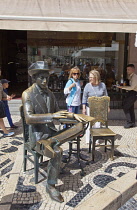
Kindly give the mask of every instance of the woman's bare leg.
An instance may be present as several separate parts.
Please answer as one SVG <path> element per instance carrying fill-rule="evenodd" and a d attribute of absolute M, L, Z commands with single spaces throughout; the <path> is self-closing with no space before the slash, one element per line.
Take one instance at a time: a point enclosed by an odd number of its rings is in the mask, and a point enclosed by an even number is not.
<path fill-rule="evenodd" d="M 0 127 L 6 135 L 7 134 L 9 133 L 6 128 L 4 124 L 3 118 L 0 118 Z"/>

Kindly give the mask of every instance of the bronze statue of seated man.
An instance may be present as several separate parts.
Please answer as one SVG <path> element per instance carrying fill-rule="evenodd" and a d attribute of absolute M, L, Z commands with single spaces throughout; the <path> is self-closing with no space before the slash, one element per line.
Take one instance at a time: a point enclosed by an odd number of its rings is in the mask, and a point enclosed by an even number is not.
<path fill-rule="evenodd" d="M 26 122 L 29 126 L 29 134 L 30 144 L 31 148 L 37 151 L 37 152 L 50 158 L 47 169 L 47 180 L 46 189 L 49 194 L 51 198 L 59 202 L 64 202 L 63 198 L 59 191 L 55 188 L 60 170 L 61 161 L 62 157 L 62 150 L 60 147 L 61 144 L 69 140 L 71 140 L 78 135 L 83 131 L 83 125 L 88 122 L 81 115 L 70 113 L 66 111 L 59 111 L 58 105 L 54 95 L 48 88 L 49 72 L 49 68 L 46 68 L 44 62 L 36 62 L 30 66 L 29 70 L 29 74 L 34 82 L 34 84 L 23 92 L 22 97 L 23 108 Z M 64 129 L 60 131 L 57 130 L 53 122 L 54 119 L 63 119 L 61 118 L 73 119 L 77 120 L 77 124 L 68 129 Z"/>

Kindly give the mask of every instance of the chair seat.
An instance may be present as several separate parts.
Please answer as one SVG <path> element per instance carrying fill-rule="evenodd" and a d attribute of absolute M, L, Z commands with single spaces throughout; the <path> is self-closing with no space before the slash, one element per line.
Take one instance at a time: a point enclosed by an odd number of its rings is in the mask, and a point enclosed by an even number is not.
<path fill-rule="evenodd" d="M 91 128 L 90 131 L 92 136 L 96 137 L 96 136 L 100 137 L 99 136 L 103 137 L 114 136 L 116 135 L 111 129 L 107 128 Z"/>

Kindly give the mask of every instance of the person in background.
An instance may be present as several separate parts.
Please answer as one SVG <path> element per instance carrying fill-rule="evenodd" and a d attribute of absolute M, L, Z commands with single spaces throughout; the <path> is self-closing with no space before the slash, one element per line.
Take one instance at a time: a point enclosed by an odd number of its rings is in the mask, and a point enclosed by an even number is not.
<path fill-rule="evenodd" d="M 14 135 L 14 132 L 9 132 L 6 128 L 4 124 L 3 117 L 1 119 L 1 115 L 0 118 L 0 128 L 1 128 L 3 132 L 3 136 L 5 137 L 9 137 Z M 1 102 L 3 98 L 6 100 L 10 100 L 10 97 L 3 91 L 3 87 L 1 83 L 0 84 L 0 100 Z"/>
<path fill-rule="evenodd" d="M 7 66 L 7 71 L 8 75 L 7 75 L 9 80 L 13 82 L 12 84 L 15 84 L 13 85 L 17 84 L 17 78 L 16 74 L 17 76 L 16 72 L 17 72 L 16 62 L 12 61 L 10 61 Z M 13 51 L 12 53 L 14 54 Z"/>
<path fill-rule="evenodd" d="M 98 71 L 100 75 L 101 81 L 105 83 L 106 77 L 106 72 L 103 68 L 103 62 L 102 64 L 98 66 L 96 70 Z"/>
<path fill-rule="evenodd" d="M 112 72 L 112 67 L 111 63 L 107 63 L 106 66 L 106 85 L 108 89 L 111 89 L 112 85 L 115 84 L 115 75 L 113 70 Z"/>
<path fill-rule="evenodd" d="M 79 111 L 81 103 L 81 87 L 79 79 L 80 77 L 80 69 L 77 67 L 73 67 L 70 71 L 68 81 L 66 84 L 66 85 L 64 89 L 64 94 L 67 95 L 66 101 L 68 113 L 69 112 L 77 114 L 79 113 Z"/>
<path fill-rule="evenodd" d="M 5 108 L 6 116 L 8 120 L 9 124 L 11 128 L 15 128 L 15 129 L 19 127 L 15 125 L 14 125 L 12 120 L 11 115 L 8 104 L 8 101 L 7 100 L 3 100 L 3 101 Z M 1 79 L 1 82 L 3 87 L 3 91 L 8 95 L 8 91 L 7 89 L 9 86 L 9 82 L 11 82 L 6 79 Z M 9 97 L 11 97 L 11 99 L 16 96 L 14 95 L 16 94 L 13 94 Z"/>
<path fill-rule="evenodd" d="M 127 91 L 126 96 L 123 102 L 123 109 L 126 117 L 126 121 L 127 121 L 124 127 L 124 128 L 128 128 L 135 127 L 135 119 L 134 104 L 137 99 L 137 75 L 135 73 L 135 66 L 132 64 L 128 64 L 127 67 L 127 74 L 129 81 L 129 85 L 131 86 L 117 86 L 118 88 L 125 89 Z"/>
<path fill-rule="evenodd" d="M 89 73 L 89 83 L 87 83 L 85 87 L 83 92 L 82 105 L 82 113 L 86 115 L 86 114 L 89 115 L 88 98 L 88 97 L 95 96 L 97 97 L 106 96 L 108 95 L 107 91 L 106 86 L 103 82 L 100 81 L 100 75 L 98 71 L 96 70 L 91 70 Z M 90 125 L 89 125 L 86 131 L 86 143 L 89 143 L 90 135 Z M 94 128 L 100 127 L 100 123 L 98 122 L 96 122 L 94 126 Z"/>
<path fill-rule="evenodd" d="M 83 67 L 83 75 L 85 79 L 87 79 L 90 71 L 91 70 L 91 66 L 89 62 L 86 62 L 84 66 Z"/>

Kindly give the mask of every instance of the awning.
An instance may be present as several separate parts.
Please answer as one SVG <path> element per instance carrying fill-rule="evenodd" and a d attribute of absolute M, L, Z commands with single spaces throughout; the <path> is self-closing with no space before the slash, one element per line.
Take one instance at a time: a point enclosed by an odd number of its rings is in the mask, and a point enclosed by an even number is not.
<path fill-rule="evenodd" d="M 124 32 L 135 33 L 137 30 L 137 0 L 0 0 L 0 29 L 23 30 L 30 30 L 53 31 L 68 31 L 91 32 Z"/>

